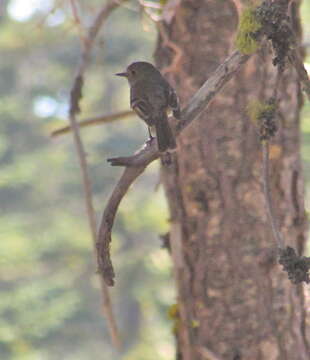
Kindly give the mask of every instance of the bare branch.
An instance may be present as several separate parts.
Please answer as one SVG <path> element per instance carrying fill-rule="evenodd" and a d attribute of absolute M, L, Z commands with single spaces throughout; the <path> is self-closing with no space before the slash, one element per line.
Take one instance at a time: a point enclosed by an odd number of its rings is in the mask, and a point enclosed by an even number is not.
<path fill-rule="evenodd" d="M 166 74 L 170 72 L 175 72 L 180 71 L 180 65 L 184 54 L 181 48 L 174 42 L 170 39 L 168 35 L 164 25 L 162 21 L 158 21 L 157 23 L 157 27 L 160 34 L 163 40 L 163 46 L 165 46 L 169 48 L 173 51 L 175 52 L 175 57 L 174 55 L 173 60 L 169 66 L 164 69 L 162 69 L 162 74 Z"/>
<path fill-rule="evenodd" d="M 110 256 L 111 233 L 115 216 L 120 203 L 130 186 L 151 162 L 159 157 L 156 141 L 152 141 L 132 156 L 108 159 L 112 166 L 126 166 L 125 170 L 119 181 L 116 185 L 106 207 L 100 224 L 97 241 L 98 267 L 109 287 L 114 284 L 114 272 Z M 192 98 L 189 103 L 182 111 L 181 120 L 178 124 L 176 131 L 177 136 L 182 131 L 193 121 L 195 120 L 208 105 L 215 96 L 232 77 L 249 58 L 249 55 L 244 55 L 237 51 L 230 55 L 216 70 Z"/>
<path fill-rule="evenodd" d="M 75 146 L 77 151 L 82 176 L 84 192 L 85 196 L 86 208 L 94 246 L 94 250 L 96 250 L 96 222 L 92 199 L 92 186 L 88 171 L 85 153 L 79 130 L 79 125 L 76 119 L 76 114 L 80 112 L 79 103 L 82 95 L 83 79 L 84 72 L 90 61 L 90 55 L 96 36 L 104 22 L 113 10 L 117 8 L 124 1 L 118 0 L 120 1 L 109 1 L 102 7 L 95 18 L 93 23 L 89 30 L 85 39 L 82 43 L 83 47 L 80 60 L 77 71 L 70 94 L 70 107 L 69 114 L 70 126 L 73 132 Z M 114 347 L 121 347 L 120 339 L 113 313 L 111 305 L 109 292 L 107 286 L 101 281 L 101 287 L 103 299 L 103 309 L 107 319 L 108 326 Z"/>
<path fill-rule="evenodd" d="M 208 360 L 222 360 L 222 357 L 221 357 L 210 350 L 204 346 L 202 348 L 202 346 L 198 348 L 198 352 L 202 355 L 203 359 Z"/>
<path fill-rule="evenodd" d="M 110 0 L 103 6 L 96 16 L 92 25 L 89 29 L 87 36 L 83 45 L 83 50 L 80 63 L 78 70 L 78 73 L 82 74 L 89 63 L 91 50 L 96 37 L 100 29 L 104 22 L 114 10 L 128 0 Z"/>
<path fill-rule="evenodd" d="M 151 1 L 139 0 L 139 3 L 144 7 L 148 7 L 156 9 L 162 9 L 163 6 L 161 4 L 152 2 Z"/>
<path fill-rule="evenodd" d="M 274 212 L 270 188 L 269 185 L 269 140 L 265 140 L 262 145 L 263 149 L 263 176 L 264 192 L 266 204 L 268 218 L 271 226 L 274 238 L 276 242 L 278 248 L 279 258 L 279 264 L 283 265 L 283 270 L 287 272 L 289 278 L 293 284 L 299 284 L 303 282 L 310 283 L 309 273 L 310 267 L 310 258 L 305 256 L 297 255 L 293 247 L 285 246 L 283 238 L 279 230 L 276 222 L 276 218 Z"/>
<path fill-rule="evenodd" d="M 144 170 L 146 166 L 139 166 L 137 167 L 127 167 L 121 177 L 114 189 L 103 214 L 100 228 L 98 237 L 103 240 L 97 243 L 98 263 L 99 268 L 107 285 L 112 286 L 114 285 L 114 272 L 110 257 L 109 251 L 111 239 L 111 233 L 114 221 L 115 216 L 120 202 L 127 192 L 130 186 L 135 180 Z"/>
<path fill-rule="evenodd" d="M 124 111 L 108 115 L 102 115 L 90 118 L 83 120 L 78 123 L 80 129 L 81 128 L 82 128 L 100 124 L 104 124 L 112 122 L 132 116 L 135 113 L 131 110 L 126 110 L 128 111 Z M 55 130 L 51 133 L 51 137 L 55 137 L 66 134 L 70 132 L 71 132 L 71 127 L 70 125 L 68 126 L 62 127 Z"/>
<path fill-rule="evenodd" d="M 202 111 L 206 108 L 214 97 L 250 57 L 249 55 L 244 55 L 237 51 L 236 51 L 226 59 L 214 72 L 210 77 L 196 93 L 191 99 L 186 107 L 182 110 L 181 119 L 176 128 L 176 132 L 177 136 L 186 127 L 200 115 Z M 150 159 L 154 160 L 158 158 L 159 154 L 158 155 L 157 147 L 153 141 L 152 145 L 146 147 L 129 157 L 113 158 L 107 160 L 114 166 L 138 166 L 150 163 Z"/>
<path fill-rule="evenodd" d="M 305 68 L 304 64 L 300 56 L 297 51 L 298 50 L 293 50 L 289 56 L 289 59 L 291 63 L 294 67 L 298 75 L 299 79 L 302 84 L 304 88 L 304 90 L 309 100 L 310 100 L 310 79 L 306 69 Z"/>
<path fill-rule="evenodd" d="M 126 186 L 122 186 L 122 190 L 121 195 L 116 203 L 111 204 L 111 198 L 110 198 L 100 225 L 97 246 L 99 254 L 98 262 L 99 268 L 108 284 L 110 285 L 114 283 L 114 273 L 109 252 L 109 247 L 111 240 L 111 234 L 114 218 L 121 200 L 127 192 L 123 190 L 128 189 L 130 185 L 144 170 L 148 164 L 159 156 L 155 142 L 145 147 L 132 156 L 108 159 L 112 166 L 125 166 L 126 168 L 120 182 L 128 172 L 128 168 L 137 168 L 131 172 L 132 176 L 126 176 Z M 249 58 L 251 55 L 244 55 L 235 50 L 217 69 L 192 98 L 189 103 L 182 111 L 182 115 L 181 120 L 176 127 L 176 136 L 201 114 L 215 96 Z M 275 223 L 268 180 L 269 174 L 269 146 L 267 141 L 263 146 L 264 159 L 263 164 L 264 191 L 266 200 L 268 216 L 278 247 L 283 248 L 284 243 Z M 296 54 L 292 59 L 300 78 L 304 85 L 308 95 L 309 83 L 309 79 L 302 63 Z M 119 193 L 120 181 L 114 189 L 112 196 Z M 113 215 L 113 219 L 107 222 L 106 218 L 112 209 Z M 287 1 L 283 1 L 283 8 L 287 5 Z M 108 274 L 104 273 L 108 268 Z"/>
<path fill-rule="evenodd" d="M 210 77 L 196 93 L 182 112 L 182 119 L 177 127 L 177 134 L 181 131 L 200 115 L 203 110 L 208 106 L 211 101 L 223 87 L 233 76 L 250 57 L 250 55 L 246 55 L 242 54 L 238 51 L 235 51 L 220 65 L 218 67 Z"/>
<path fill-rule="evenodd" d="M 159 155 L 156 142 L 154 141 L 155 137 L 151 142 L 146 143 L 144 147 L 137 152 L 132 156 L 126 157 L 120 157 L 107 159 L 108 162 L 113 166 L 126 166 L 130 167 L 141 166 L 146 166 L 151 162 L 159 157 Z"/>
<path fill-rule="evenodd" d="M 282 237 L 278 229 L 276 222 L 273 208 L 271 195 L 269 183 L 269 141 L 265 140 L 262 145 L 263 155 L 263 183 L 265 199 L 268 218 L 271 226 L 274 237 L 275 240 L 279 249 L 283 249 L 284 247 L 284 242 Z"/>
<path fill-rule="evenodd" d="M 77 0 L 70 0 L 70 4 L 72 11 L 73 19 L 76 26 L 77 27 L 81 43 L 85 41 L 84 29 L 82 25 L 82 22 L 79 15 L 77 6 L 76 1 Z"/>

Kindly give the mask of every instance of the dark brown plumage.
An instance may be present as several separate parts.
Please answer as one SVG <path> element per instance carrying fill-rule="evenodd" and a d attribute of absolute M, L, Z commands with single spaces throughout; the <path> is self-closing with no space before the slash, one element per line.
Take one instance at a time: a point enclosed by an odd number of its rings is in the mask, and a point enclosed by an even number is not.
<path fill-rule="evenodd" d="M 168 122 L 167 111 L 171 109 L 175 118 L 179 119 L 181 114 L 178 99 L 174 90 L 155 67 L 151 64 L 146 62 L 135 62 L 128 66 L 126 72 L 117 74 L 119 76 L 123 76 L 127 78 L 130 86 L 130 105 L 140 118 L 145 121 L 149 128 L 155 127 L 159 152 L 164 152 L 170 149 L 176 148 L 176 144 L 174 136 Z M 151 133 L 149 129 L 150 137 Z"/>

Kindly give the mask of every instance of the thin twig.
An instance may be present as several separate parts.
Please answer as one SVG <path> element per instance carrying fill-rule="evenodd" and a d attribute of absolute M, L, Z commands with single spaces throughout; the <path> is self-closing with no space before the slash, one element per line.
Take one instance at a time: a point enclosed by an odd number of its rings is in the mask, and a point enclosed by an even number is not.
<path fill-rule="evenodd" d="M 157 23 L 157 27 L 160 34 L 163 40 L 163 42 L 162 46 L 166 46 L 174 51 L 175 54 L 171 63 L 171 64 L 161 71 L 164 75 L 165 74 L 179 71 L 181 62 L 184 54 L 183 50 L 174 42 L 171 39 L 170 40 L 164 25 L 163 22 L 159 21 Z"/>
<path fill-rule="evenodd" d="M 305 68 L 304 64 L 300 56 L 297 51 L 298 50 L 293 50 L 289 56 L 289 59 L 291 63 L 294 67 L 298 75 L 300 82 L 303 84 L 304 90 L 309 100 L 310 100 L 310 79 L 306 69 Z"/>
<path fill-rule="evenodd" d="M 215 354 L 215 353 L 204 346 L 202 346 L 198 348 L 198 351 L 202 356 L 204 360 L 224 360 L 219 355 Z"/>
<path fill-rule="evenodd" d="M 94 246 L 96 242 L 96 222 L 92 199 L 92 185 L 88 171 L 85 153 L 79 130 L 79 125 L 76 119 L 76 114 L 80 112 L 79 103 L 82 95 L 83 79 L 84 72 L 90 61 L 90 54 L 96 37 L 104 22 L 113 10 L 117 8 L 122 1 L 108 1 L 100 10 L 96 16 L 92 25 L 89 29 L 85 40 L 82 44 L 83 48 L 81 53 L 81 57 L 71 91 L 69 117 L 70 123 L 73 133 L 75 146 L 76 148 L 82 175 L 83 185 L 85 197 L 86 208 Z M 106 317 L 111 338 L 114 346 L 119 348 L 121 345 L 120 339 L 113 313 L 108 289 L 106 285 L 103 281 L 100 281 L 101 285 L 103 300 L 102 306 Z M 96 245 L 94 249 L 96 252 Z"/>
<path fill-rule="evenodd" d="M 135 113 L 131 110 L 126 110 L 128 111 L 124 111 L 108 115 L 102 115 L 90 118 L 83 120 L 78 123 L 80 129 L 81 128 L 82 128 L 100 124 L 104 124 L 112 122 L 132 116 Z M 70 125 L 68 126 L 62 127 L 55 130 L 51 133 L 51 137 L 55 137 L 66 134 L 70 132 L 71 132 L 71 127 Z"/>
<path fill-rule="evenodd" d="M 70 0 L 70 4 L 72 12 L 74 22 L 77 27 L 78 33 L 79 33 L 80 41 L 83 42 L 85 41 L 85 30 L 83 27 L 81 19 L 79 15 L 79 12 L 75 0 Z"/>
<path fill-rule="evenodd" d="M 116 185 L 110 198 L 105 208 L 103 216 L 100 224 L 97 242 L 98 260 L 98 267 L 106 282 L 110 286 L 114 284 L 114 272 L 110 256 L 111 233 L 114 220 L 119 205 L 130 186 L 135 180 L 153 160 L 157 159 L 159 155 L 155 140 L 149 144 L 132 156 L 114 158 L 108 160 L 112 166 L 124 166 L 126 167 L 120 180 Z M 241 67 L 250 57 L 249 55 L 244 55 L 236 51 L 231 55 L 221 64 L 192 98 L 187 106 L 182 110 L 181 119 L 176 128 L 176 135 L 180 134 L 191 122 L 195 120 L 208 105 L 215 96 Z"/>
<path fill-rule="evenodd" d="M 164 6 L 158 3 L 150 2 L 152 1 L 139 0 L 139 3 L 144 7 L 148 7 L 156 9 L 162 9 L 163 7 Z"/>
<path fill-rule="evenodd" d="M 282 237 L 278 229 L 275 218 L 272 202 L 271 194 L 269 184 L 269 141 L 265 140 L 262 145 L 263 157 L 263 186 L 267 212 L 268 217 L 277 246 L 280 250 L 284 248 L 284 242 Z"/>

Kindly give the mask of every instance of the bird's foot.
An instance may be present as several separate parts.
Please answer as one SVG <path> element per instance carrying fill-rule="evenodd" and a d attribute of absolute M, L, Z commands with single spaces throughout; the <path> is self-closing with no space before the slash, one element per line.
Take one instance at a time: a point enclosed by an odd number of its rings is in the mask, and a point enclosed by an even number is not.
<path fill-rule="evenodd" d="M 153 141 L 154 141 L 155 137 L 151 136 L 150 136 L 148 140 L 146 142 L 146 146 L 151 146 Z"/>
<path fill-rule="evenodd" d="M 161 154 L 161 161 L 163 166 L 170 166 L 172 163 L 172 154 L 168 151 Z"/>

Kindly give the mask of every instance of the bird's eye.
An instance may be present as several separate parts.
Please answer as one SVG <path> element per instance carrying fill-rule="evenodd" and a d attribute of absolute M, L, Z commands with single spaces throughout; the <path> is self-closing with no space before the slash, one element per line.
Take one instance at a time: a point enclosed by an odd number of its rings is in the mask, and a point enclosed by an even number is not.
<path fill-rule="evenodd" d="M 135 75 L 137 73 L 133 70 L 131 71 L 132 75 Z"/>

